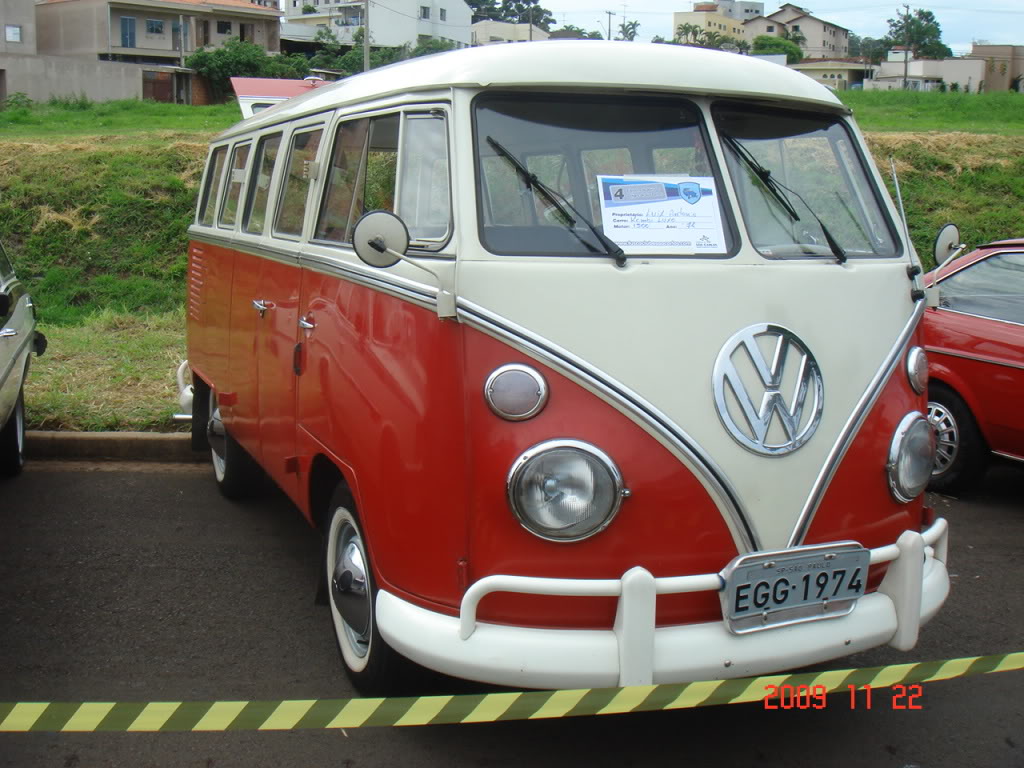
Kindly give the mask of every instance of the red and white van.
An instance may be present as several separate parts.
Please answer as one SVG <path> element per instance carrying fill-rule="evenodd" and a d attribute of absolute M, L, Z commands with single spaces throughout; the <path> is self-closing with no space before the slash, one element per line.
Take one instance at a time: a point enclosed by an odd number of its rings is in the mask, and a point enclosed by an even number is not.
<path fill-rule="evenodd" d="M 235 126 L 213 140 L 191 235 L 188 286 L 188 353 L 193 379 L 193 435 L 212 454 L 217 483 L 231 497 L 250 491 L 258 464 L 325 536 L 322 584 L 346 670 L 363 692 L 386 689 L 400 656 L 454 676 L 536 688 L 609 686 L 737 677 L 798 667 L 885 644 L 908 650 L 948 595 L 946 522 L 923 505 L 934 453 L 934 432 L 925 417 L 927 369 L 917 326 L 925 307 L 919 263 L 849 111 L 829 91 L 802 74 L 748 57 L 678 46 L 580 41 L 488 46 L 413 60 L 325 86 Z"/>

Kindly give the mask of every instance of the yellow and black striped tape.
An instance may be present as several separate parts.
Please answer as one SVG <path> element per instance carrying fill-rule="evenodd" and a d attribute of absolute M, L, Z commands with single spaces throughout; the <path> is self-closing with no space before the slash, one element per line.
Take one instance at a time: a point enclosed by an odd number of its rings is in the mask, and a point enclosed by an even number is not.
<path fill-rule="evenodd" d="M 390 698 L 247 701 L 165 702 L 32 702 L 0 703 L 0 732 L 140 732 L 323 729 L 487 722 L 643 712 L 762 701 L 770 690 L 790 686 L 824 687 L 828 693 L 868 687 L 873 689 L 951 679 L 965 676 L 1024 669 L 1024 652 L 857 669 L 837 670 L 728 680 L 614 688 Z"/>

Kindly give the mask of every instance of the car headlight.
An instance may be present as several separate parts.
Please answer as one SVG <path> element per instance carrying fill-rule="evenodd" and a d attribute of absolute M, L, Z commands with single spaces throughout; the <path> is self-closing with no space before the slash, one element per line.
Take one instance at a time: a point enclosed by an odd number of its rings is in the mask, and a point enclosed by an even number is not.
<path fill-rule="evenodd" d="M 920 347 L 915 346 L 909 350 L 906 359 L 907 372 L 908 378 L 914 391 L 918 394 L 922 394 L 927 387 L 928 381 L 928 365 L 927 356 L 924 350 Z"/>
<path fill-rule="evenodd" d="M 607 455 L 593 446 L 575 440 L 555 440 L 536 445 L 521 455 L 512 466 L 507 483 L 508 498 L 513 512 L 524 527 L 541 538 L 557 541 L 576 541 L 594 535 L 609 525 L 619 508 L 622 498 L 629 494 L 624 488 L 619 470 Z"/>
<path fill-rule="evenodd" d="M 909 502 L 923 492 L 930 478 L 935 454 L 935 437 L 934 428 L 921 413 L 913 412 L 906 415 L 899 424 L 892 441 L 889 454 L 889 462 L 887 466 L 890 489 L 894 497 L 901 502 Z"/>

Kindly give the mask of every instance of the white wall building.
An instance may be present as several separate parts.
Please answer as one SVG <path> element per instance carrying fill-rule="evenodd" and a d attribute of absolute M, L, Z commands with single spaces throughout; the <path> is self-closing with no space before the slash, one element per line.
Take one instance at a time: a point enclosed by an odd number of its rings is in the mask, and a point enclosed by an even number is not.
<path fill-rule="evenodd" d="M 985 89 L 986 63 L 983 59 L 948 59 L 940 60 L 924 59 L 920 60 L 910 59 L 906 64 L 906 88 L 910 90 L 926 91 L 939 89 L 942 82 L 949 88 L 955 83 L 959 85 L 957 90 L 975 92 Z M 866 90 L 904 90 L 904 55 L 901 49 L 897 56 L 893 56 L 894 50 L 881 64 L 874 67 L 874 79 L 863 82 Z"/>
<path fill-rule="evenodd" d="M 463 0 L 389 0 L 387 5 L 371 4 L 369 25 L 371 46 L 394 47 L 408 44 L 412 46 L 429 38 L 453 43 L 458 47 L 468 47 L 471 43 L 472 11 Z M 287 37 L 312 40 L 318 28 L 331 29 L 340 42 L 351 45 L 355 31 L 363 25 L 363 0 L 284 0 L 283 34 Z M 303 13 L 304 6 L 313 6 L 315 13 Z"/>
<path fill-rule="evenodd" d="M 549 33 L 538 26 L 524 23 L 517 23 L 486 20 L 472 24 L 472 42 L 474 46 L 500 43 L 538 41 L 549 39 Z"/>

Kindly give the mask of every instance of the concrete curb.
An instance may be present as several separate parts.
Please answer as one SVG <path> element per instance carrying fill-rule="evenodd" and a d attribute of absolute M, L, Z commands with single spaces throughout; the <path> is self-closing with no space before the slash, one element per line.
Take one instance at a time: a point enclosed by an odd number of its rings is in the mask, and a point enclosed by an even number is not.
<path fill-rule="evenodd" d="M 200 463 L 209 461 L 209 452 L 194 452 L 191 448 L 190 435 L 186 433 L 107 432 L 96 433 L 48 431 L 27 431 L 25 448 L 28 459 L 59 459 L 145 461 Z"/>

